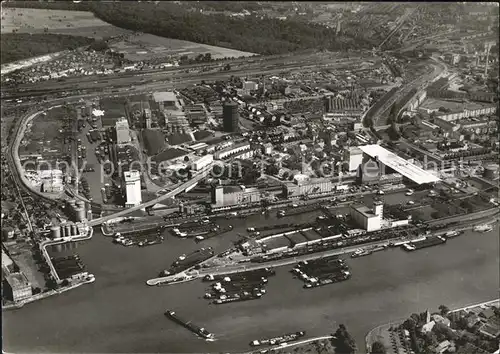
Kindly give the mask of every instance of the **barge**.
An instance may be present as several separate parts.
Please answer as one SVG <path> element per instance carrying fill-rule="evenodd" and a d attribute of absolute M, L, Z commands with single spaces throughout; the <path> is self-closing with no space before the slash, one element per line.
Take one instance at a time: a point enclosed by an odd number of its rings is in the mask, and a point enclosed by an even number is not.
<path fill-rule="evenodd" d="M 304 286 L 304 288 L 313 288 L 341 282 L 349 279 L 351 275 L 350 272 L 346 271 L 342 271 L 341 273 L 337 274 L 333 274 L 333 275 L 318 279 L 316 278 L 311 278 Z"/>
<path fill-rule="evenodd" d="M 210 258 L 214 255 L 214 250 L 210 247 L 202 248 L 191 253 L 187 255 L 182 255 L 174 262 L 172 264 L 170 268 L 161 272 L 159 276 L 162 277 L 167 276 L 184 271 Z"/>
<path fill-rule="evenodd" d="M 194 325 L 191 321 L 187 321 L 178 316 L 175 312 L 170 310 L 166 310 L 164 314 L 173 321 L 181 325 L 194 333 L 199 336 L 205 339 L 214 339 L 215 336 L 204 328 Z"/>
<path fill-rule="evenodd" d="M 298 331 L 300 332 L 291 333 L 276 337 L 258 340 L 253 340 L 255 341 L 250 342 L 250 346 L 256 347 L 254 346 L 269 345 L 278 345 L 289 342 L 298 340 L 299 339 L 304 336 L 305 336 L 306 332 L 304 331 Z"/>
<path fill-rule="evenodd" d="M 353 253 L 351 254 L 351 258 L 356 258 L 370 255 L 374 252 L 372 250 L 362 249 L 358 249 Z"/>
<path fill-rule="evenodd" d="M 259 270 L 247 271 L 238 273 L 226 274 L 215 275 L 209 274 L 204 277 L 202 281 L 228 281 L 225 279 L 229 278 L 229 281 L 246 280 L 250 280 L 266 278 L 270 276 L 273 276 L 277 273 L 271 268 L 257 269 Z"/>
<path fill-rule="evenodd" d="M 437 245 L 442 244 L 446 242 L 445 238 L 441 236 L 429 236 L 422 240 L 417 241 L 413 241 L 409 243 L 403 245 L 403 248 L 407 251 L 412 251 Z"/>
<path fill-rule="evenodd" d="M 262 297 L 262 293 L 256 292 L 252 294 L 247 292 L 244 292 L 240 294 L 235 294 L 228 296 L 223 295 L 218 299 L 214 300 L 213 303 L 218 305 L 220 304 L 224 304 L 233 302 L 237 302 L 253 300 L 259 299 Z"/>
<path fill-rule="evenodd" d="M 450 231 L 445 233 L 444 237 L 449 238 L 451 238 L 459 236 L 462 232 L 460 231 Z"/>

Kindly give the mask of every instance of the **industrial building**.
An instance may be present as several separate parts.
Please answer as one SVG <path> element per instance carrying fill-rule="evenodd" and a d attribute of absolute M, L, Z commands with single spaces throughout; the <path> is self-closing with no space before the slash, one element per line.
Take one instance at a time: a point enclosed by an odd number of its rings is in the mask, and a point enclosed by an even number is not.
<path fill-rule="evenodd" d="M 76 222 L 81 222 L 85 220 L 87 215 L 86 210 L 85 204 L 83 201 L 79 200 L 69 200 L 67 204 L 66 209 L 68 214 L 71 218 L 73 220 Z"/>
<path fill-rule="evenodd" d="M 235 101 L 231 101 L 224 104 L 223 109 L 223 130 L 226 132 L 237 132 L 239 128 L 239 120 L 238 105 Z"/>
<path fill-rule="evenodd" d="M 399 173 L 405 178 L 420 185 L 420 184 L 435 183 L 441 180 L 439 178 L 417 166 L 382 147 L 376 144 L 360 146 L 360 148 L 366 156 L 375 160 L 378 166 L 381 175 L 395 173 Z"/>
<path fill-rule="evenodd" d="M 4 296 L 9 299 L 16 302 L 26 299 L 32 295 L 32 291 L 31 284 L 23 273 L 14 271 L 15 265 L 13 261 L 9 255 L 2 249 L 1 255 L 2 261 L 2 274 L 3 286 L 2 291 Z"/>
<path fill-rule="evenodd" d="M 225 208 L 229 208 L 234 206 L 238 206 L 242 207 L 249 204 L 255 203 L 259 203 L 261 199 L 261 195 L 260 191 L 256 188 L 249 188 L 242 186 L 217 186 L 213 187 L 212 192 L 211 200 L 212 204 L 212 209 L 221 210 Z"/>
<path fill-rule="evenodd" d="M 141 188 L 141 179 L 140 172 L 135 170 L 131 170 L 133 171 L 128 171 L 124 172 L 125 185 L 126 193 L 126 202 L 125 207 L 133 207 L 138 205 L 142 203 Z"/>
<path fill-rule="evenodd" d="M 349 172 L 356 171 L 363 161 L 363 151 L 358 147 L 350 147 L 344 151 L 344 159 L 347 163 L 347 168 Z"/>
<path fill-rule="evenodd" d="M 293 182 L 285 182 L 283 186 L 283 193 L 286 198 L 295 198 L 313 196 L 332 192 L 333 186 L 331 181 L 327 179 L 323 178 L 311 178 L 305 175 L 296 175 Z"/>
<path fill-rule="evenodd" d="M 203 156 L 197 160 L 192 163 L 192 166 L 195 171 L 199 171 L 212 164 L 214 160 L 213 155 L 209 154 L 208 154 L 204 156 Z"/>
<path fill-rule="evenodd" d="M 213 157 L 217 160 L 219 160 L 224 159 L 245 152 L 249 152 L 251 151 L 251 147 L 250 143 L 246 142 L 236 144 L 215 152 Z"/>
<path fill-rule="evenodd" d="M 154 92 L 153 95 L 153 99 L 159 106 L 160 110 L 169 109 L 175 108 L 177 104 L 177 98 L 174 92 Z"/>
<path fill-rule="evenodd" d="M 125 144 L 130 142 L 130 137 L 128 120 L 123 117 L 115 123 L 117 142 L 117 144 Z"/>
<path fill-rule="evenodd" d="M 11 273 L 13 274 L 6 275 L 5 278 L 3 292 L 6 297 L 16 302 L 21 301 L 32 296 L 32 288 L 30 283 L 26 276 L 22 273 Z"/>
<path fill-rule="evenodd" d="M 350 217 L 354 220 L 356 224 L 364 229 L 368 232 L 379 230 L 381 228 L 383 215 L 383 202 L 379 201 L 374 201 L 372 210 L 364 205 L 359 205 L 355 206 L 351 205 L 350 210 Z"/>

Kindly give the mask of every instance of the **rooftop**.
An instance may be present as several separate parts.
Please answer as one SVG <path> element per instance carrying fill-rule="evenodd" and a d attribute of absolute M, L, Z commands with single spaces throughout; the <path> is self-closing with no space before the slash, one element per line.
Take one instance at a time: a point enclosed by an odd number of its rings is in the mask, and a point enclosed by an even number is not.
<path fill-rule="evenodd" d="M 386 166 L 407 178 L 419 184 L 432 183 L 440 181 L 440 179 L 430 173 L 400 157 L 377 144 L 372 144 L 370 145 L 360 146 L 360 149 L 366 154 L 373 158 L 376 158 Z"/>
<path fill-rule="evenodd" d="M 13 273 L 6 277 L 8 282 L 13 289 L 18 288 L 27 287 L 31 286 L 28 280 L 24 274 L 20 273 Z"/>
<path fill-rule="evenodd" d="M 354 209 L 365 216 L 366 217 L 374 217 L 375 215 L 373 212 L 373 210 L 364 205 L 359 205 L 357 206 L 353 206 L 353 210 Z"/>
<path fill-rule="evenodd" d="M 167 91 L 169 92 L 154 92 L 153 94 L 153 98 L 155 102 L 168 102 L 177 101 L 177 98 L 174 92 L 173 92 Z"/>

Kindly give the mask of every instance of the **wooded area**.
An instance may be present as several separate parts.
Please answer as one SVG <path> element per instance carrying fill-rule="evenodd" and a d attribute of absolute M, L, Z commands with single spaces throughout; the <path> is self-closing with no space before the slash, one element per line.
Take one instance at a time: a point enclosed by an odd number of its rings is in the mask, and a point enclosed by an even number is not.
<path fill-rule="evenodd" d="M 350 49 L 369 46 L 368 42 L 354 41 L 349 38 L 338 38 L 334 30 L 321 25 L 291 20 L 281 20 L 250 15 L 243 17 L 232 17 L 220 14 L 207 15 L 171 2 L 160 2 L 156 3 L 148 2 L 84 2 L 80 3 L 60 2 L 11 2 L 4 4 L 10 7 L 24 7 L 89 11 L 93 12 L 95 16 L 113 25 L 131 30 L 143 32 L 165 37 L 225 47 L 262 54 L 277 54 L 312 48 L 318 49 L 339 50 L 345 49 L 348 45 Z"/>

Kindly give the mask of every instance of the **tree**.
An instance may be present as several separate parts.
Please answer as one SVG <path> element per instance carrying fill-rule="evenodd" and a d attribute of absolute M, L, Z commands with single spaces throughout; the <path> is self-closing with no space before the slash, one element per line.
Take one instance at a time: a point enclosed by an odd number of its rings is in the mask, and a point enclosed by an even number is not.
<path fill-rule="evenodd" d="M 394 103 L 391 108 L 388 119 L 387 120 L 387 124 L 391 124 L 396 122 L 397 116 L 397 107 L 395 103 Z"/>
<path fill-rule="evenodd" d="M 61 284 L 63 286 L 68 286 L 69 284 L 69 283 L 68 279 L 64 279 Z"/>
<path fill-rule="evenodd" d="M 444 316 L 448 314 L 450 310 L 449 309 L 448 307 L 444 305 L 440 305 L 438 309 L 440 310 L 440 314 Z"/>
<path fill-rule="evenodd" d="M 337 330 L 334 335 L 333 344 L 337 353 L 348 354 L 352 354 L 356 352 L 357 348 L 356 344 L 353 338 L 348 332 L 344 324 L 340 324 Z"/>
<path fill-rule="evenodd" d="M 377 341 L 372 344 L 371 353 L 372 354 L 386 354 L 386 350 L 385 346 L 379 341 Z"/>
<path fill-rule="evenodd" d="M 90 49 L 97 51 L 104 51 L 108 49 L 109 49 L 108 45 L 105 41 L 101 40 L 96 40 L 90 45 Z"/>
<path fill-rule="evenodd" d="M 184 159 L 185 162 L 189 162 L 190 161 L 188 156 L 185 156 Z"/>

